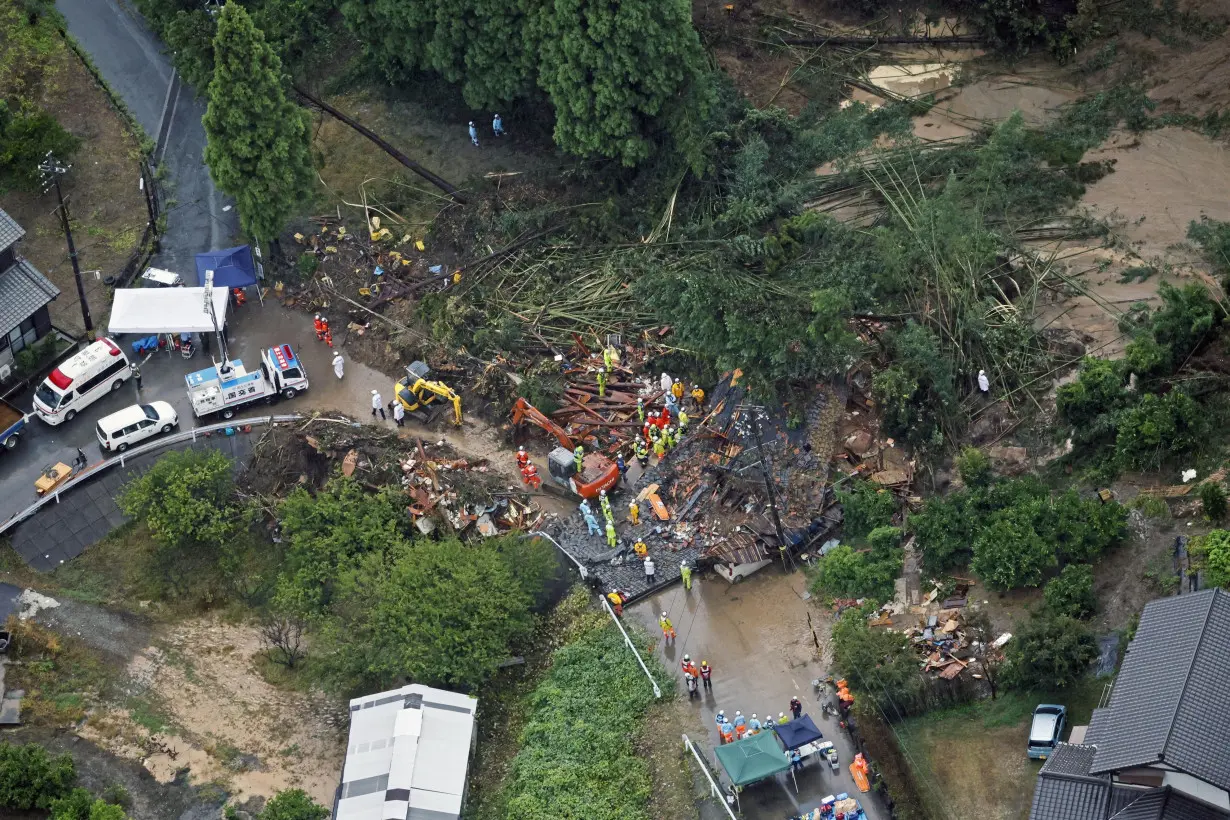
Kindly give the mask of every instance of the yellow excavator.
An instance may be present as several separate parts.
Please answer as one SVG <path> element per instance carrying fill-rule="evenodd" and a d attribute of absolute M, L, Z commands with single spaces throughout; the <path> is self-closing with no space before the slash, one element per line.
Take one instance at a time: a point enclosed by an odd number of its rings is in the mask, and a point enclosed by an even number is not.
<path fill-rule="evenodd" d="M 459 427 L 462 423 L 462 405 L 460 396 L 448 386 L 438 381 L 429 380 L 430 368 L 425 362 L 416 361 L 406 368 L 407 376 L 398 381 L 394 389 L 394 395 L 409 414 L 424 410 L 438 399 L 444 399 L 452 404 L 454 412 L 454 424 Z"/>

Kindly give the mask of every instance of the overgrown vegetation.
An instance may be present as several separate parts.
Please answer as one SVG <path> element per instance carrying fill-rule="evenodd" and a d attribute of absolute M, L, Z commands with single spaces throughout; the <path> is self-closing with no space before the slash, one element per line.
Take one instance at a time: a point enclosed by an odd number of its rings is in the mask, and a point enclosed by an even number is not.
<path fill-rule="evenodd" d="M 868 598 L 879 603 L 889 599 L 894 595 L 894 585 L 902 570 L 904 553 L 901 547 L 902 532 L 899 528 L 885 526 L 874 529 L 867 536 L 868 549 L 857 551 L 845 543 L 834 548 L 821 558 L 812 578 L 811 590 L 829 597 Z"/>
<path fill-rule="evenodd" d="M 52 757 L 43 747 L 36 744 L 14 745 L 6 742 L 0 744 L 0 807 L 17 811 L 41 810 L 49 813 L 51 820 L 128 820 L 122 807 L 101 798 L 96 798 L 84 789 L 75 787 L 76 771 L 72 757 L 66 753 Z"/>
<path fill-rule="evenodd" d="M 1126 509 L 1114 501 L 1103 503 L 1098 499 L 1081 497 L 1074 489 L 1055 495 L 1036 478 L 1003 479 L 927 500 L 920 512 L 909 519 L 909 530 L 916 536 L 926 570 L 939 574 L 967 564 L 991 588 L 1002 589 L 1040 585 L 1049 572 L 1060 565 L 1091 562 L 1126 535 Z"/>

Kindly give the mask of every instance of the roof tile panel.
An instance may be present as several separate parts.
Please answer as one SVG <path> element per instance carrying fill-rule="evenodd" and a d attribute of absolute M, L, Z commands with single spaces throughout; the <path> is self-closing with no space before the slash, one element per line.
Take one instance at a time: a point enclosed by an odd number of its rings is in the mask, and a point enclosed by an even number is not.
<path fill-rule="evenodd" d="M 0 273 L 0 334 L 6 334 L 15 328 L 45 305 L 52 301 L 60 294 L 60 290 L 30 263 L 24 259 L 19 259 L 16 265 L 6 271 Z M 4 228 L 0 224 L 0 232 Z"/>

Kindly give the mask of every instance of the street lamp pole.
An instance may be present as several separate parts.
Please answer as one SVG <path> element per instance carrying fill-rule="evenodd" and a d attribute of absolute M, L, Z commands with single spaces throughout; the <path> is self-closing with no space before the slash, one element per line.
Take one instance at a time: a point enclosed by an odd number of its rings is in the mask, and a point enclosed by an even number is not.
<path fill-rule="evenodd" d="M 59 179 L 72 167 L 61 164 L 49 151 L 38 167 L 42 178 L 44 195 L 53 188 L 57 195 L 59 215 L 66 239 L 81 309 L 85 332 L 89 340 L 94 340 L 96 336 L 85 291 L 83 278 L 73 238 L 67 206 L 64 200 Z"/>

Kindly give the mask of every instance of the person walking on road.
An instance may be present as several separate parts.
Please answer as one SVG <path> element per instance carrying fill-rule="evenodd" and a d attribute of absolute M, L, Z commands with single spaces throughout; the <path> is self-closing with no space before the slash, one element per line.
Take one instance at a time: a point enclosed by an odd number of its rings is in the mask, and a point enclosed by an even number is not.
<path fill-rule="evenodd" d="M 712 691 L 711 677 L 712 669 L 709 665 L 706 660 L 702 660 L 699 668 L 700 674 L 704 689 L 708 691 Z"/>
<path fill-rule="evenodd" d="M 662 630 L 665 641 L 672 641 L 676 638 L 676 633 L 672 623 L 666 612 L 662 612 L 659 620 L 659 624 Z M 648 563 L 652 559 L 646 559 Z"/>
<path fill-rule="evenodd" d="M 395 401 L 393 405 L 393 419 L 398 427 L 404 427 L 405 409 L 403 405 L 400 401 Z"/>
<path fill-rule="evenodd" d="M 340 352 L 336 352 L 332 360 L 332 367 L 336 377 L 338 380 L 342 380 L 344 375 L 344 360 Z"/>
<path fill-rule="evenodd" d="M 506 133 L 503 126 L 501 115 L 497 113 L 494 116 L 492 124 L 493 132 L 494 136 L 501 137 Z"/>
<path fill-rule="evenodd" d="M 474 122 L 470 121 L 468 124 L 468 131 L 473 147 L 479 147 L 479 141 L 476 127 Z"/>
<path fill-rule="evenodd" d="M 685 560 L 681 562 L 680 569 L 682 581 L 686 591 L 690 591 L 691 587 L 691 580 L 692 570 L 688 562 Z"/>
<path fill-rule="evenodd" d="M 741 711 L 736 711 L 735 717 L 733 723 L 735 730 L 736 739 L 741 739 L 744 737 L 747 727 L 747 723 L 746 718 L 742 715 Z"/>
<path fill-rule="evenodd" d="M 371 397 L 372 414 L 373 420 L 378 412 L 382 421 L 387 419 L 382 398 L 378 390 L 374 389 L 371 392 Z"/>
<path fill-rule="evenodd" d="M 647 556 L 644 561 L 644 570 L 647 583 L 651 586 L 655 583 L 655 566 L 652 557 Z"/>
<path fill-rule="evenodd" d="M 794 719 L 798 719 L 802 713 L 802 705 L 800 701 L 797 697 L 792 697 L 790 701 L 790 709 Z"/>

